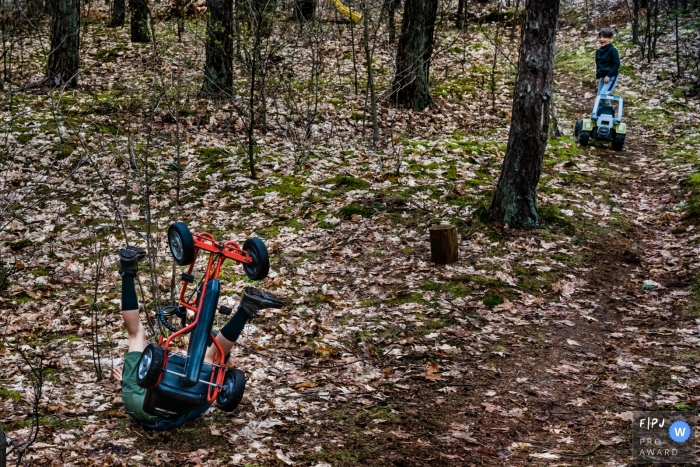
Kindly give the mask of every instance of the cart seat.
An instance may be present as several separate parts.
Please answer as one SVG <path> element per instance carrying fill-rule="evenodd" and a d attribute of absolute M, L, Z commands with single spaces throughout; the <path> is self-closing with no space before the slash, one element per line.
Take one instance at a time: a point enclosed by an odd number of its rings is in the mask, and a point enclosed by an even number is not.
<path fill-rule="evenodd" d="M 609 105 L 603 105 L 605 106 L 600 106 L 598 110 L 598 116 L 605 115 L 609 115 L 614 117 L 615 113 L 615 111 L 613 107 Z"/>
<path fill-rule="evenodd" d="M 180 355 L 171 353 L 168 357 L 166 369 L 160 382 L 157 386 L 146 391 L 146 395 L 143 404 L 143 410 L 149 414 L 156 415 L 165 419 L 174 418 L 198 408 L 206 404 L 209 388 L 208 384 L 199 381 L 195 386 L 187 387 L 183 385 L 183 377 L 172 373 L 185 374 L 186 358 Z M 204 363 L 200 369 L 199 380 L 209 381 L 213 369 L 210 364 Z"/>

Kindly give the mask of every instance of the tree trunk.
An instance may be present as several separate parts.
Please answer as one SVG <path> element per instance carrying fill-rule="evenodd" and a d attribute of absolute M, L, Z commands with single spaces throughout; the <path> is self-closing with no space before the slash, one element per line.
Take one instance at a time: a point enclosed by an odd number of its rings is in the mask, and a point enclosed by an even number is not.
<path fill-rule="evenodd" d="M 233 29 L 233 5 L 232 0 L 207 0 L 208 17 L 207 24 L 206 53 L 205 76 L 203 90 L 206 95 L 230 95 L 232 87 Z"/>
<path fill-rule="evenodd" d="M 539 227 L 540 219 L 536 204 L 536 190 L 540 177 L 544 153 L 546 146 L 549 126 L 552 76 L 555 40 L 560 0 L 527 0 L 525 8 L 525 18 L 521 35 L 521 44 L 518 63 L 518 74 L 514 92 L 509 140 L 501 173 L 491 207 L 492 220 L 508 225 L 512 228 L 529 229 Z"/>
<path fill-rule="evenodd" d="M 47 73 L 48 79 L 56 86 L 66 85 L 71 86 L 77 86 L 78 82 L 77 76 L 79 65 L 80 7 L 80 0 L 56 0 L 53 6 L 53 22 L 51 38 L 51 51 L 48 58 Z"/>
<path fill-rule="evenodd" d="M 431 248 L 431 261 L 436 264 L 450 264 L 458 261 L 458 239 L 456 227 L 453 225 L 434 225 L 429 228 L 429 232 Z"/>
<path fill-rule="evenodd" d="M 148 0 L 130 0 L 131 18 L 131 42 L 142 43 L 149 42 L 150 38 L 148 27 L 148 18 L 149 14 L 148 5 Z"/>
<path fill-rule="evenodd" d="M 293 19 L 298 21 L 302 20 L 306 21 L 310 20 L 314 18 L 315 10 L 317 6 L 317 0 L 297 0 L 293 2 Z"/>
<path fill-rule="evenodd" d="M 438 4 L 437 0 L 406 0 L 404 10 L 402 28 L 397 51 L 396 66 L 392 95 L 396 102 L 414 110 L 422 110 L 432 103 L 429 88 L 429 70 L 434 41 L 433 36 Z"/>
<path fill-rule="evenodd" d="M 113 0 L 112 6 L 111 27 L 123 27 L 125 20 L 125 14 L 126 4 L 125 0 Z"/>
<path fill-rule="evenodd" d="M 388 42 L 392 44 L 395 42 L 395 20 L 396 0 L 385 0 L 385 5 L 387 12 L 388 17 L 387 21 L 388 37 Z"/>
<path fill-rule="evenodd" d="M 456 17 L 456 22 L 455 27 L 459 30 L 463 29 L 464 25 L 465 4 L 465 0 L 458 0 L 458 5 Z"/>
<path fill-rule="evenodd" d="M 639 37 L 639 20 L 640 0 L 633 0 L 633 6 L 632 29 L 632 42 L 635 44 L 640 44 Z"/>

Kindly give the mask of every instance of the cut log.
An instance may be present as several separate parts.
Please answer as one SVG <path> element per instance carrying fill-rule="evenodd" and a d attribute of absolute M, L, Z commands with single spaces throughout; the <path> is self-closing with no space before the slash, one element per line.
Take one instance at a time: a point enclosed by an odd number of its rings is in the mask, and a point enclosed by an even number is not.
<path fill-rule="evenodd" d="M 458 241 L 456 225 L 435 225 L 429 228 L 430 235 L 431 251 L 431 262 L 438 264 L 450 264 L 458 261 Z"/>

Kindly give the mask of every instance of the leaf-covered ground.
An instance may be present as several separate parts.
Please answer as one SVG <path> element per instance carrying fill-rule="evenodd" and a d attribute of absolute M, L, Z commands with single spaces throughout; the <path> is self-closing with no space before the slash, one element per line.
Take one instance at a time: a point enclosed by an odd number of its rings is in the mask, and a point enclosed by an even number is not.
<path fill-rule="evenodd" d="M 467 36 L 442 26 L 433 68 L 435 105 L 421 114 L 396 109 L 382 96 L 379 145 L 370 144 L 371 123 L 365 123 L 362 65 L 359 94 L 354 94 L 351 35 L 359 32 L 331 22 L 324 33 L 318 114 L 308 141 L 298 137 L 305 130 L 302 107 L 314 103 L 306 35 L 282 48 L 277 71 L 295 76 L 270 82 L 280 97 L 271 97 L 268 133 L 257 133 L 259 180 L 248 178 L 242 127 L 232 104 L 199 98 L 202 22 L 190 20 L 182 45 L 170 29 L 158 35 L 158 48 L 128 43 L 128 29 L 108 29 L 98 20 L 85 32 L 81 88 L 62 92 L 19 91 L 3 95 L 0 251 L 2 258 L 0 306 L 4 339 L 0 345 L 0 423 L 19 446 L 32 431 L 33 374 L 27 362 L 43 361 L 43 393 L 39 404 L 40 432 L 24 459 L 30 465 L 399 465 L 621 465 L 629 462 L 631 410 L 696 410 L 700 334 L 696 282 L 698 263 L 698 99 L 685 97 L 672 77 L 671 36 L 662 38 L 659 59 L 644 65 L 625 28 L 615 39 L 625 67 L 618 91 L 625 97 L 629 130 L 626 151 L 614 152 L 602 144 L 580 149 L 571 136 L 574 121 L 589 113 L 593 97 L 595 34 L 587 33 L 575 9 L 563 11 L 555 73 L 558 124 L 565 134 L 549 140 L 539 192 L 545 227 L 532 233 L 495 229 L 485 215 L 505 151 L 514 68 L 500 55 L 494 95 L 489 88 L 495 25 L 473 26 Z M 119 384 L 110 377 L 112 367 L 121 363 L 127 341 L 120 319 L 116 251 L 126 241 L 153 247 L 149 265 L 142 268 L 143 320 L 153 313 L 154 289 L 160 301 L 167 300 L 172 269 L 163 234 L 176 219 L 221 238 L 239 241 L 254 235 L 264 239 L 272 254 L 271 276 L 257 285 L 283 297 L 289 305 L 279 311 L 266 311 L 247 328 L 230 362 L 245 371 L 249 382 L 241 407 L 230 415 L 216 410 L 170 433 L 144 431 L 122 412 Z M 460 233 L 459 262 L 446 267 L 430 264 L 427 227 L 445 220 L 457 225 Z M 247 282 L 237 265 L 225 268 L 223 304 L 232 305 Z M 383 44 L 375 51 L 380 93 L 388 88 L 392 70 L 391 48 Z M 517 42 L 501 27 L 502 52 L 517 60 Z M 619 13 L 596 19 L 602 23 L 626 18 Z M 183 169 L 178 198 L 176 174 Z M 38 48 L 33 62 L 42 70 Z"/>

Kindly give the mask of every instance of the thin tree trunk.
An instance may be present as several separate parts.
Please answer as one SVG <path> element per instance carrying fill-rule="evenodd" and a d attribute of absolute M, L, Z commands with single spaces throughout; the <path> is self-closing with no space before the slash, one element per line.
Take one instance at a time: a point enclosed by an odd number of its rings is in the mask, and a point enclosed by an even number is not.
<path fill-rule="evenodd" d="M 674 13 L 675 35 L 675 47 L 677 70 L 677 75 L 680 80 L 682 72 L 681 67 L 680 53 L 679 36 L 679 22 L 678 17 L 680 13 L 678 4 L 678 0 L 674 0 Z"/>
<path fill-rule="evenodd" d="M 651 56 L 652 53 L 655 59 L 657 57 L 656 50 L 658 31 L 658 26 L 659 0 L 654 0 L 654 30 L 653 39 L 651 47 L 649 51 Z"/>
<path fill-rule="evenodd" d="M 205 75 L 203 89 L 203 94 L 211 96 L 227 96 L 231 93 L 233 78 L 232 64 L 233 54 L 233 5 L 232 0 L 207 0 L 208 17 L 207 23 Z"/>
<path fill-rule="evenodd" d="M 131 41 L 137 43 L 144 43 L 149 42 L 150 38 L 148 24 L 149 9 L 148 8 L 148 0 L 130 0 L 131 18 Z"/>
<path fill-rule="evenodd" d="M 387 26 L 388 30 L 388 40 L 390 44 L 394 43 L 396 38 L 395 37 L 396 28 L 395 23 L 395 18 L 396 0 L 386 0 L 385 4 L 387 9 L 388 18 L 388 22 Z"/>
<path fill-rule="evenodd" d="M 48 58 L 47 77 L 53 85 L 58 86 L 64 85 L 77 86 L 78 82 L 77 74 L 79 69 L 80 5 L 80 0 L 56 0 L 53 9 L 53 22 L 51 38 L 51 51 Z"/>
<path fill-rule="evenodd" d="M 369 18 L 370 12 L 365 2 L 362 2 L 363 20 L 363 43 L 365 51 L 367 78 L 367 84 L 370 94 L 370 99 L 373 128 L 373 141 L 374 145 L 378 141 L 379 135 L 377 115 L 377 103 L 373 76 L 372 61 L 372 55 L 369 42 Z"/>
<path fill-rule="evenodd" d="M 540 177 L 549 128 L 552 75 L 556 34 L 559 6 L 559 0 L 527 0 L 525 8 L 525 20 L 522 28 L 518 67 L 518 74 L 514 92 L 509 140 L 501 173 L 491 206 L 492 219 L 496 222 L 508 225 L 512 228 L 529 229 L 539 227 L 540 219 L 536 204 L 537 199 L 536 190 Z"/>
<path fill-rule="evenodd" d="M 251 55 L 252 55 L 251 72 L 251 80 L 249 92 L 249 106 L 248 110 L 249 114 L 249 124 L 247 129 L 248 145 L 249 167 L 252 179 L 256 179 L 254 149 L 255 107 L 255 96 L 257 63 L 257 59 L 259 43 L 256 36 L 255 43 Z"/>
<path fill-rule="evenodd" d="M 125 0 L 113 0 L 112 5 L 112 13 L 110 25 L 113 27 L 120 27 L 124 26 L 125 20 L 125 16 L 126 4 Z"/>
<path fill-rule="evenodd" d="M 401 35 L 399 39 L 396 62 L 396 70 L 394 78 L 392 95 L 397 103 L 414 110 L 423 110 L 433 102 L 429 90 L 429 80 L 430 62 L 433 49 L 434 40 L 433 36 L 438 4 L 437 0 L 406 0 L 405 4 Z"/>
<path fill-rule="evenodd" d="M 293 19 L 299 21 L 307 21 L 313 19 L 315 15 L 315 11 L 317 6 L 317 0 L 297 0 L 293 2 Z"/>
<path fill-rule="evenodd" d="M 639 20 L 640 0 L 633 0 L 633 4 L 632 27 L 632 39 L 633 43 L 638 45 L 640 44 L 639 35 Z"/>
<path fill-rule="evenodd" d="M 498 46 L 499 42 L 500 34 L 500 29 L 501 21 L 498 21 L 496 27 L 494 41 L 494 53 L 491 72 L 491 82 L 490 84 L 492 111 L 495 112 L 495 102 L 496 82 L 495 73 L 497 68 L 499 48 Z M 497 11 L 500 17 L 501 9 L 500 4 L 499 2 Z"/>
<path fill-rule="evenodd" d="M 458 0 L 458 5 L 456 17 L 456 21 L 455 25 L 458 30 L 459 30 L 463 29 L 464 25 L 465 4 L 466 0 Z"/>

